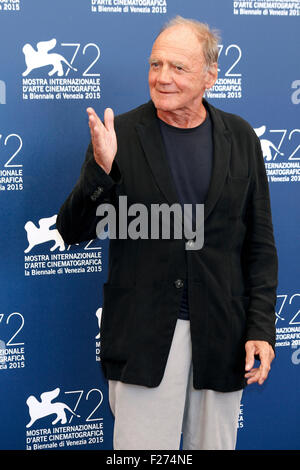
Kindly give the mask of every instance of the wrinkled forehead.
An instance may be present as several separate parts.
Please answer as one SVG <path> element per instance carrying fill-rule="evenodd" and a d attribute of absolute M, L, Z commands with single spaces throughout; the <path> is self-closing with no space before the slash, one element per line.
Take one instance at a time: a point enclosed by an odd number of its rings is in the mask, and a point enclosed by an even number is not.
<path fill-rule="evenodd" d="M 192 28 L 180 25 L 176 25 L 165 30 L 158 36 L 154 42 L 151 53 L 151 57 L 158 55 L 176 55 L 192 59 L 197 58 L 203 58 L 203 49 L 201 41 Z"/>

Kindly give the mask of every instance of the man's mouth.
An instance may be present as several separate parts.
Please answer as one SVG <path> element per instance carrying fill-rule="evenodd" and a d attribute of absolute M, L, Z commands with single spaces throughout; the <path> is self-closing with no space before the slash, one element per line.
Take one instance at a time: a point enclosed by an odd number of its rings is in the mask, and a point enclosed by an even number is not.
<path fill-rule="evenodd" d="M 162 94 L 166 94 L 167 95 L 171 94 L 175 94 L 175 92 L 165 91 L 159 90 L 155 90 L 158 92 Z"/>

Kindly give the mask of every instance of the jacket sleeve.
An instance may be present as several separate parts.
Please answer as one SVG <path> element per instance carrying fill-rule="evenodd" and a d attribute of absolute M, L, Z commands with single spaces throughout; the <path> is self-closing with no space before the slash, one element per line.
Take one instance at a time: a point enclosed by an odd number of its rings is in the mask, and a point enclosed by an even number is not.
<path fill-rule="evenodd" d="M 274 237 L 271 210 L 269 188 L 260 142 L 256 134 L 253 135 L 254 141 L 254 158 L 251 164 L 251 180 L 252 188 L 247 213 L 247 223 L 248 227 L 244 249 L 244 263 L 246 278 L 246 284 L 250 299 L 247 315 L 247 323 L 246 340 L 261 340 L 268 341 L 275 350 L 276 335 L 275 320 L 276 291 L 278 283 L 278 260 Z"/>
<path fill-rule="evenodd" d="M 80 176 L 74 188 L 60 209 L 56 222 L 56 226 L 66 244 L 73 244 L 96 238 L 96 226 L 99 220 L 96 216 L 96 211 L 99 204 L 112 201 L 116 186 L 123 179 L 118 165 L 114 159 L 110 173 L 108 174 L 97 164 L 94 158 L 92 143 L 90 143 L 87 150 L 85 160 L 82 166 Z"/>

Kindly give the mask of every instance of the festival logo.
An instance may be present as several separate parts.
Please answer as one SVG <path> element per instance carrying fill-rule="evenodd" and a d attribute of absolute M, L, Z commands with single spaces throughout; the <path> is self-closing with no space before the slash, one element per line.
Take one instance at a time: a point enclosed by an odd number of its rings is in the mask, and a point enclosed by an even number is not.
<path fill-rule="evenodd" d="M 29 44 L 25 44 L 23 48 L 23 52 L 25 57 L 25 61 L 27 68 L 22 74 L 24 76 L 28 75 L 34 70 L 38 68 L 51 65 L 53 67 L 48 73 L 49 76 L 56 74 L 59 76 L 63 76 L 64 75 L 62 63 L 66 64 L 68 68 L 77 71 L 61 54 L 55 53 L 48 53 L 55 47 L 57 42 L 55 38 L 48 41 L 42 41 L 37 44 L 36 50 Z"/>
<path fill-rule="evenodd" d="M 264 159 L 269 183 L 285 183 L 300 182 L 300 146 L 299 139 L 300 129 L 269 129 L 264 123 L 263 125 L 253 128 L 260 140 L 262 152 Z"/>
<path fill-rule="evenodd" d="M 15 133 L 9 133 L 7 136 L 5 132 L 4 134 L 0 134 L 0 153 L 1 157 L 0 161 L 0 191 L 7 191 L 11 192 L 22 191 L 24 186 L 23 175 L 22 151 L 23 143 L 21 136 Z"/>
<path fill-rule="evenodd" d="M 283 294 L 277 295 L 276 316 L 276 348 L 291 348 L 291 360 L 293 364 L 298 365 L 300 362 L 300 293 L 296 293 L 292 294 Z"/>
<path fill-rule="evenodd" d="M 27 43 L 22 46 L 22 51 L 24 58 L 25 65 L 22 74 L 22 96 L 23 100 L 67 100 L 71 99 L 82 100 L 100 99 L 100 74 L 99 69 L 100 49 L 98 45 L 94 43 L 82 44 L 75 42 L 58 44 L 57 39 L 52 37 L 46 40 L 36 42 L 31 44 Z"/>
<path fill-rule="evenodd" d="M 80 418 L 67 404 L 60 402 L 52 402 L 58 396 L 60 392 L 60 388 L 56 388 L 55 390 L 47 392 L 42 393 L 39 402 L 34 396 L 30 396 L 26 401 L 29 409 L 30 421 L 26 426 L 28 428 L 32 426 L 36 421 L 47 416 L 51 415 L 55 415 L 55 418 L 52 422 L 53 426 L 59 422 L 62 424 L 67 424 L 66 409 L 74 416 Z"/>
<path fill-rule="evenodd" d="M 15 312 L 8 314 L 0 313 L 0 370 L 15 371 L 18 369 L 23 369 L 25 366 L 25 345 L 22 331 L 25 323 L 23 315 L 19 312 Z"/>
<path fill-rule="evenodd" d="M 240 70 L 239 65 L 243 55 L 241 47 L 237 44 L 230 44 L 225 47 L 223 43 L 218 45 L 219 50 L 218 65 L 218 78 L 214 86 L 205 92 L 205 96 L 209 99 L 240 99 L 243 97 L 242 78 L 242 74 Z"/>
<path fill-rule="evenodd" d="M 99 244 L 99 240 L 90 240 L 84 244 L 66 245 L 63 240 L 59 232 L 55 226 L 57 217 L 56 214 L 49 217 L 39 219 L 38 223 L 31 221 L 27 221 L 24 226 L 27 242 L 24 252 L 24 272 L 25 276 L 55 275 L 70 274 L 93 273 L 102 271 L 102 248 Z"/>
<path fill-rule="evenodd" d="M 52 217 L 44 218 L 39 220 L 39 224 L 38 228 L 31 220 L 27 222 L 24 227 L 27 233 L 28 247 L 23 251 L 26 253 L 30 252 L 35 246 L 46 242 L 52 241 L 55 243 L 50 247 L 50 251 L 53 251 L 58 248 L 61 252 L 65 250 L 65 245 L 63 240 L 57 229 L 49 229 L 56 223 L 57 215 L 53 215 Z"/>
<path fill-rule="evenodd" d="M 259 138 L 260 138 L 261 147 L 262 149 L 263 157 L 268 161 L 275 159 L 276 159 L 277 154 L 281 155 L 281 156 L 285 155 L 273 144 L 273 142 L 267 139 L 261 137 L 265 134 L 266 130 L 266 126 L 264 125 L 259 128 L 255 128 L 254 130 Z M 272 155 L 272 154 L 272 150 L 274 150 L 276 154 Z"/>
<path fill-rule="evenodd" d="M 66 447 L 78 447 L 82 446 L 87 447 L 94 445 L 99 446 L 103 442 L 104 428 L 103 418 L 101 412 L 101 406 L 103 402 L 103 394 L 101 390 L 97 388 L 93 388 L 87 391 L 78 389 L 69 391 L 62 392 L 60 387 L 56 387 L 48 391 L 42 392 L 37 398 L 35 394 L 30 395 L 25 401 L 27 406 L 28 414 L 28 420 L 26 426 L 26 450 L 35 450 L 52 449 Z"/>

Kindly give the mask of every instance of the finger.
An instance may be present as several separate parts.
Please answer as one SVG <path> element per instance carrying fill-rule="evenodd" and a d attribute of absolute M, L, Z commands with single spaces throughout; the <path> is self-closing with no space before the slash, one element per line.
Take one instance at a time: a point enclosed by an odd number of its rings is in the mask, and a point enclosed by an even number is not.
<path fill-rule="evenodd" d="M 92 140 L 93 143 L 94 140 L 94 128 L 95 126 L 94 122 L 92 118 L 89 118 L 88 124 L 89 124 L 90 131 Z"/>
<path fill-rule="evenodd" d="M 248 378 L 247 383 L 249 385 L 253 383 L 258 382 L 260 378 L 260 372 L 257 368 L 256 371 L 252 376 Z"/>
<path fill-rule="evenodd" d="M 89 125 L 91 133 L 92 142 L 94 146 L 97 144 L 97 139 L 101 136 L 101 132 L 104 128 L 103 124 L 101 123 L 99 124 L 98 120 L 94 115 L 90 115 L 89 120 Z"/>
<path fill-rule="evenodd" d="M 93 108 L 89 107 L 88 109 L 87 107 L 87 111 L 86 109 L 89 119 L 89 123 L 91 122 L 95 122 L 96 120 L 97 115 L 96 114 Z"/>
<path fill-rule="evenodd" d="M 114 131 L 114 113 L 112 109 L 110 108 L 106 108 L 104 112 L 104 124 L 107 130 L 110 131 Z"/>
<path fill-rule="evenodd" d="M 258 382 L 260 378 L 261 373 L 260 368 L 254 368 L 249 372 L 245 374 L 245 378 L 249 379 L 247 381 L 248 385 L 249 384 L 256 382 Z"/>
<path fill-rule="evenodd" d="M 270 347 L 269 354 L 270 364 L 271 364 L 275 357 L 275 355 L 274 351 L 272 347 Z"/>
<path fill-rule="evenodd" d="M 260 370 L 260 376 L 258 382 L 261 385 L 267 379 L 270 369 L 270 363 L 268 359 L 264 357 L 262 357 L 261 360 L 261 364 L 259 368 Z"/>
<path fill-rule="evenodd" d="M 100 124 L 100 120 L 99 119 L 95 113 L 90 113 L 89 116 L 89 123 L 90 127 L 92 126 L 94 127 Z"/>
<path fill-rule="evenodd" d="M 90 127 L 91 132 L 91 136 L 93 148 L 96 153 L 99 151 L 99 140 L 101 133 L 99 127 L 93 123 L 92 123 Z"/>
<path fill-rule="evenodd" d="M 93 108 L 89 107 L 86 111 L 87 111 L 89 118 L 89 124 L 91 123 L 95 129 L 96 126 L 99 126 L 101 130 L 104 126 L 102 122 Z"/>
<path fill-rule="evenodd" d="M 247 375 L 245 373 L 245 379 L 247 379 L 247 383 L 249 384 L 251 379 L 255 378 L 254 382 L 255 380 L 256 382 L 256 377 L 258 381 L 259 377 L 259 375 L 256 371 L 255 373 Z"/>
<path fill-rule="evenodd" d="M 267 378 L 269 373 L 270 367 L 270 366 L 266 364 L 262 365 L 262 363 L 259 368 L 255 369 L 244 375 L 248 379 L 247 382 L 249 384 L 256 382 L 260 385 L 262 385 Z"/>
<path fill-rule="evenodd" d="M 258 369 L 256 368 L 254 369 L 251 370 L 251 371 L 244 374 L 244 377 L 248 378 L 252 377 L 257 373 Z"/>
<path fill-rule="evenodd" d="M 246 371 L 250 371 L 253 368 L 255 360 L 254 354 L 255 348 L 251 346 L 247 345 L 246 346 L 246 354 L 245 365 L 245 369 Z"/>
<path fill-rule="evenodd" d="M 98 118 L 98 116 L 94 109 L 92 107 L 88 107 L 86 110 L 89 116 L 95 116 L 93 117 Z"/>

